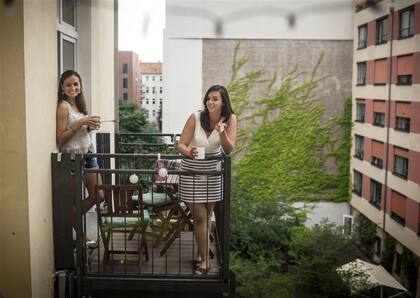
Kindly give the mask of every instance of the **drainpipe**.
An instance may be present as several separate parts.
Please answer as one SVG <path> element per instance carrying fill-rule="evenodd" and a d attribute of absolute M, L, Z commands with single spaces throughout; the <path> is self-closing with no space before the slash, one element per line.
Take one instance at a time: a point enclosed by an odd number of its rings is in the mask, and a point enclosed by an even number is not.
<path fill-rule="evenodd" d="M 385 235 L 386 233 L 385 229 L 387 204 L 387 194 L 388 176 L 389 154 L 389 142 L 390 128 L 390 124 L 391 114 L 390 116 L 391 108 L 391 96 L 392 74 L 392 56 L 393 48 L 394 14 L 394 8 L 392 5 L 389 10 L 390 14 L 390 36 L 389 59 L 388 82 L 388 97 L 387 112 L 386 139 L 385 167 L 384 188 L 384 204 L 383 217 L 382 230 L 383 238 L 381 250 L 383 252 L 384 250 Z M 383 253 L 381 257 L 382 258 Z"/>

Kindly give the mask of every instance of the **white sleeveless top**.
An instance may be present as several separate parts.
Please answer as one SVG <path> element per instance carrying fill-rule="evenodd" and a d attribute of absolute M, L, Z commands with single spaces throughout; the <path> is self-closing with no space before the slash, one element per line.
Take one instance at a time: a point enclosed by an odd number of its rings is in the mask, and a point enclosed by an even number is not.
<path fill-rule="evenodd" d="M 202 128 L 200 120 L 200 116 L 201 112 L 199 111 L 194 113 L 196 120 L 195 128 L 193 137 L 189 146 L 189 147 L 196 146 L 205 147 L 205 153 L 208 154 L 219 153 L 220 151 L 221 146 L 219 134 L 218 134 L 217 130 L 213 130 L 211 134 L 207 137 L 205 130 Z"/>
<path fill-rule="evenodd" d="M 67 142 L 59 147 L 59 151 L 65 153 L 71 153 L 84 154 L 88 152 L 96 152 L 94 147 L 86 125 L 83 125 Z M 71 129 L 71 128 L 77 121 L 85 116 L 83 113 L 77 112 L 71 107 L 70 103 L 65 100 L 62 101 L 67 104 L 68 108 L 67 129 Z"/>

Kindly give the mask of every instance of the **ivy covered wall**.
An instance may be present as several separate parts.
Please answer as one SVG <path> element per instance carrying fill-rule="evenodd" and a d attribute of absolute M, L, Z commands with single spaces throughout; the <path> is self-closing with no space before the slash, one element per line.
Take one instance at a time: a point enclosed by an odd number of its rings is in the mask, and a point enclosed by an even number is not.
<path fill-rule="evenodd" d="M 321 53 L 311 72 L 302 72 L 296 67 L 288 72 L 279 82 L 275 74 L 269 79 L 264 79 L 264 69 L 241 72 L 251 56 L 239 54 L 240 44 L 235 46 L 230 82 L 228 88 L 235 112 L 240 120 L 238 134 L 237 147 L 234 153 L 234 188 L 239 192 L 248 192 L 252 197 L 267 200 L 279 198 L 285 201 L 313 201 L 326 200 L 339 202 L 349 200 L 349 164 L 351 140 L 351 99 L 343 99 L 343 114 L 325 120 L 325 103 L 317 98 L 315 90 L 322 87 L 327 77 L 318 75 L 317 70 L 324 60 Z M 250 98 L 254 88 L 261 88 L 263 85 L 265 89 L 265 95 L 255 101 Z M 336 168 L 331 171 L 331 164 Z"/>

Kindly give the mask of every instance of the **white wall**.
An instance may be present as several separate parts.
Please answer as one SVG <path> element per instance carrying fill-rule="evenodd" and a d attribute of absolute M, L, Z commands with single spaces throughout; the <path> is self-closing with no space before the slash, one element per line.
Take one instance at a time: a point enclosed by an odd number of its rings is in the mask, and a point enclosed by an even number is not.
<path fill-rule="evenodd" d="M 56 148 L 55 137 L 55 127 L 57 96 L 57 44 L 56 39 L 57 33 L 56 2 L 47 0 L 37 1 L 24 1 L 24 38 L 25 60 L 25 85 L 27 157 L 29 222 L 31 273 L 31 297 L 49 297 L 52 284 L 51 275 L 53 271 L 52 215 L 50 153 Z"/>
<path fill-rule="evenodd" d="M 307 215 L 307 219 L 304 226 L 311 228 L 317 224 L 319 225 L 324 219 L 328 219 L 329 223 L 333 223 L 337 226 L 343 226 L 343 215 L 351 215 L 350 205 L 346 202 L 338 203 L 332 202 L 322 201 L 320 202 L 315 202 L 311 203 L 303 202 L 299 202 L 293 203 L 293 207 L 300 208 L 306 205 L 312 206 L 313 208 Z"/>
<path fill-rule="evenodd" d="M 167 38 L 240 38 L 263 39 L 327 39 L 348 40 L 352 38 L 353 1 L 345 0 L 296 0 L 292 1 L 282 0 L 256 1 L 226 0 L 196 0 L 192 1 L 178 0 L 167 0 L 166 15 Z M 294 14 L 296 18 L 295 26 L 291 29 L 288 25 L 287 18 L 289 14 Z M 223 27 L 222 35 L 215 34 L 215 25 L 217 20 L 221 20 Z"/>
<path fill-rule="evenodd" d="M 191 113 L 201 108 L 202 84 L 202 39 L 165 39 L 164 52 L 164 65 L 163 69 L 164 87 L 163 115 L 162 116 L 163 122 L 162 133 L 180 133 L 186 120 Z"/>
<path fill-rule="evenodd" d="M 201 105 L 202 90 L 202 39 L 207 38 L 242 39 L 302 39 L 325 40 L 351 40 L 353 36 L 352 28 L 353 24 L 353 1 L 345 0 L 297 0 L 293 1 L 281 0 L 258 1 L 236 0 L 196 0 L 192 1 L 178 0 L 166 0 L 166 27 L 164 37 L 164 63 L 163 72 L 165 79 L 165 101 L 163 105 L 163 132 L 180 132 L 187 116 Z M 296 17 L 295 26 L 289 27 L 286 16 L 293 12 Z M 215 30 L 216 20 L 222 20 L 222 34 L 218 34 Z"/>

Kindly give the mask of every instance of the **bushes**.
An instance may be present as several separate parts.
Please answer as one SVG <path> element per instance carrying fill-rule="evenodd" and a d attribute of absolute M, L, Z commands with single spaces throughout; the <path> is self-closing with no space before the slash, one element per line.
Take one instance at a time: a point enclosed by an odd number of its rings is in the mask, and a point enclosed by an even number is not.
<path fill-rule="evenodd" d="M 231 265 L 237 276 L 237 297 L 293 297 L 298 289 L 315 297 L 347 297 L 349 293 L 335 271 L 352 251 L 354 240 L 343 236 L 338 228 L 326 222 L 310 230 L 302 226 L 308 209 L 293 207 L 292 202 L 299 200 L 308 201 L 328 200 L 333 201 L 347 201 L 349 197 L 349 170 L 351 115 L 351 99 L 346 100 L 343 116 L 323 121 L 324 105 L 315 98 L 315 89 L 321 86 L 325 78 L 316 76 L 317 69 L 322 60 L 322 54 L 310 74 L 299 72 L 297 67 L 284 77 L 278 87 L 274 88 L 277 78 L 263 79 L 264 71 L 258 70 L 240 75 L 240 70 L 250 57 L 246 55 L 239 57 L 239 44 L 235 47 L 231 81 L 228 87 L 234 109 L 240 120 L 232 173 L 232 252 Z M 249 98 L 251 90 L 259 84 L 266 84 L 266 94 L 254 102 Z M 326 160 L 333 158 L 339 170 L 337 174 L 329 173 L 326 167 Z"/>

